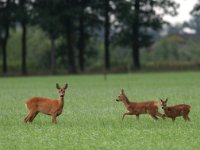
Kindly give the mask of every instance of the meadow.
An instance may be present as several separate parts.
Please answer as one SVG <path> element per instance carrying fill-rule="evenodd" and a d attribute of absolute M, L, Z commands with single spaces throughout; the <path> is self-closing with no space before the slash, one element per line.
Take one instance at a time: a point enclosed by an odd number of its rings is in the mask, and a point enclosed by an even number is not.
<path fill-rule="evenodd" d="M 50 149 L 71 149 L 75 150 L 102 149 L 108 150 L 115 149 L 125 150 L 130 149 L 151 150 L 183 150 L 189 150 L 200 149 L 200 72 L 171 72 L 167 73 L 141 73 L 108 75 L 106 82 L 103 75 L 87 75 L 65 76 L 17 77 L 0 77 L 0 150 L 18 149 L 23 150 Z M 135 116 L 126 116 L 123 122 L 121 120 L 123 113 L 127 111 L 122 103 L 116 102 L 116 98 L 119 94 L 121 88 L 123 88 L 130 101 L 136 101 L 159 100 L 159 98 L 169 97 L 168 104 L 171 105 L 184 103 L 192 105 L 192 109 L 190 113 L 191 122 L 186 122 L 180 117 L 173 123 L 170 119 L 154 121 L 149 115 L 141 115 L 138 122 Z M 28 111 L 25 107 L 24 102 L 32 96 L 36 96 L 52 98 L 58 98 L 55 84 L 58 83 L 63 86 L 66 81 L 69 85 L 65 97 L 65 103 L 63 113 L 57 119 L 57 125 L 51 124 L 51 117 L 46 115 L 40 114 L 36 117 L 32 124 L 25 124 L 23 120 Z M 159 111 L 163 113 L 162 109 Z"/>

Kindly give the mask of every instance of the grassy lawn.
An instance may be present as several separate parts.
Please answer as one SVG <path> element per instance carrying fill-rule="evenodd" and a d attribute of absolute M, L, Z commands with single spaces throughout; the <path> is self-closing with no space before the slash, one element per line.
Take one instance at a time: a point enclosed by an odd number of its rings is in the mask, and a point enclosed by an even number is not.
<path fill-rule="evenodd" d="M 200 72 L 183 72 L 179 73 L 146 73 L 127 74 L 109 75 L 107 81 L 100 75 L 64 76 L 30 77 L 18 77 L 0 78 L 0 150 L 15 149 L 33 150 L 42 149 L 86 149 L 118 149 L 122 150 L 133 149 L 145 150 L 149 149 L 156 150 L 177 150 L 200 149 Z M 141 115 L 139 123 L 134 116 L 126 116 L 123 122 L 120 120 L 123 114 L 126 110 L 123 104 L 115 101 L 122 87 L 125 91 L 130 101 L 136 101 L 159 100 L 159 98 L 169 98 L 168 104 L 173 105 L 183 103 L 189 104 L 193 107 L 190 116 L 192 121 L 188 123 L 179 117 L 173 125 L 171 119 L 154 121 L 149 115 Z M 66 92 L 63 114 L 57 118 L 57 125 L 51 124 L 51 117 L 41 114 L 38 115 L 32 124 L 25 124 L 23 120 L 27 113 L 24 103 L 27 99 L 33 96 L 39 96 L 53 98 L 58 97 L 55 85 L 57 82 L 63 85 L 67 82 L 69 86 Z"/>

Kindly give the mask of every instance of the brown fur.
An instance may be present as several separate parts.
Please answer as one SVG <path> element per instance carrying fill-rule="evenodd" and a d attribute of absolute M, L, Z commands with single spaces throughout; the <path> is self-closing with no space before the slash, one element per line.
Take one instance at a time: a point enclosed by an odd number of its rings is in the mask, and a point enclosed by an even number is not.
<path fill-rule="evenodd" d="M 64 104 L 64 100 L 65 90 L 66 89 L 68 85 L 66 84 L 64 88 L 60 88 L 58 84 L 56 84 L 60 98 L 58 99 L 53 100 L 48 98 L 34 97 L 30 99 L 25 102 L 25 106 L 27 107 L 29 111 L 28 115 L 24 118 L 25 123 L 30 122 L 32 122 L 39 112 L 40 112 L 47 115 L 51 115 L 52 117 L 52 122 L 55 123 L 56 123 L 56 117 L 60 115 L 62 112 Z"/>
<path fill-rule="evenodd" d="M 129 102 L 129 101 L 125 94 L 123 89 L 122 89 L 120 94 L 116 100 L 117 101 L 122 101 L 127 109 L 129 111 L 125 113 L 124 112 L 122 119 L 123 120 L 126 114 L 127 115 L 136 115 L 137 119 L 139 119 L 139 115 L 142 114 L 148 114 L 152 116 L 153 118 L 157 120 L 159 118 L 156 116 L 162 117 L 164 119 L 162 116 L 164 116 L 160 113 L 159 113 L 158 109 L 159 107 L 159 103 L 156 101 L 140 102 Z"/>
<path fill-rule="evenodd" d="M 164 111 L 165 112 L 164 117 L 167 117 L 172 119 L 172 121 L 175 121 L 176 117 L 183 116 L 184 120 L 186 121 L 190 121 L 190 119 L 188 115 L 191 109 L 191 106 L 190 105 L 182 104 L 168 107 L 167 104 L 168 99 L 164 100 L 161 99 L 160 102 L 161 100 L 161 104 L 162 108 Z"/>

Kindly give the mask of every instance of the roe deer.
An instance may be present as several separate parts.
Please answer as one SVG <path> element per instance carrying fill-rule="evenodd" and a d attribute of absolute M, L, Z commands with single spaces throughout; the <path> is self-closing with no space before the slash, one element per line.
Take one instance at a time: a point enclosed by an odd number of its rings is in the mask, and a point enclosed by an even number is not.
<path fill-rule="evenodd" d="M 122 89 L 120 94 L 116 100 L 117 101 L 122 101 L 127 109 L 129 111 L 125 113 L 124 112 L 122 119 L 123 120 L 126 114 L 127 115 L 136 115 L 138 121 L 139 119 L 139 115 L 142 114 L 148 114 L 152 116 L 153 118 L 157 120 L 159 118 L 156 116 L 162 117 L 164 119 L 163 115 L 158 111 L 159 106 L 159 102 L 155 101 L 141 102 L 129 102 L 129 101 L 125 94 L 123 89 Z"/>
<path fill-rule="evenodd" d="M 69 84 L 65 84 L 65 85 L 62 89 L 57 83 L 56 85 L 57 90 L 58 88 L 58 93 L 60 97 L 60 98 L 55 100 L 47 98 L 35 97 L 32 98 L 25 102 L 26 107 L 30 110 L 29 111 L 28 115 L 24 118 L 25 123 L 30 122 L 34 121 L 33 120 L 39 112 L 40 112 L 47 115 L 51 115 L 52 117 L 52 123 L 56 123 L 56 117 L 60 115 L 62 112 L 64 104 L 64 100 L 65 90 L 67 89 L 68 85 Z"/>
<path fill-rule="evenodd" d="M 186 121 L 190 121 L 190 119 L 188 115 L 190 111 L 191 107 L 190 105 L 182 104 L 168 107 L 167 104 L 168 98 L 165 100 L 160 99 L 161 103 L 161 106 L 164 111 L 165 115 L 164 113 L 164 117 L 166 117 L 171 118 L 173 122 L 175 121 L 176 117 L 183 116 L 184 120 Z"/>

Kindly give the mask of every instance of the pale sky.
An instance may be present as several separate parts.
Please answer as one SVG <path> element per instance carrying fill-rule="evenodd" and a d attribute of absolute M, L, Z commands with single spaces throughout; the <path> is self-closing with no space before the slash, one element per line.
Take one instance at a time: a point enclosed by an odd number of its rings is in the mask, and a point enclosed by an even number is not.
<path fill-rule="evenodd" d="M 173 17 L 169 16 L 165 16 L 164 19 L 170 22 L 171 24 L 182 23 L 185 21 L 189 21 L 191 18 L 190 12 L 193 8 L 193 6 L 199 1 L 197 0 L 175 0 L 176 2 L 180 4 L 180 6 L 178 10 L 179 14 L 177 16 Z"/>

